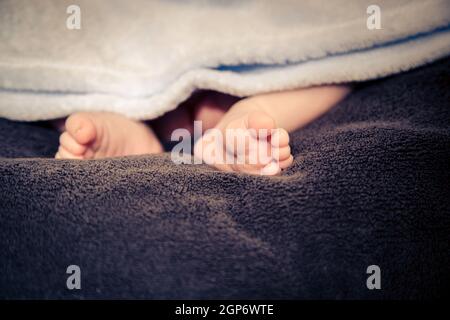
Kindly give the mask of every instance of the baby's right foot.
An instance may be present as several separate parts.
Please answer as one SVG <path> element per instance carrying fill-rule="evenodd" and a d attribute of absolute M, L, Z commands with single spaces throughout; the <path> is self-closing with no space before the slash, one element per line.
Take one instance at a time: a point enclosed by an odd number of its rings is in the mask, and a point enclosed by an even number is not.
<path fill-rule="evenodd" d="M 222 134 L 222 139 L 217 137 L 215 134 L 207 133 L 200 138 L 196 143 L 194 149 L 194 155 L 202 160 L 206 163 L 214 166 L 220 170 L 225 171 L 237 171 L 251 174 L 272 175 L 279 174 L 281 170 L 290 166 L 293 161 L 289 144 L 289 136 L 286 130 L 276 127 L 274 119 L 270 115 L 263 111 L 259 111 L 251 106 L 251 101 L 247 100 L 242 100 L 238 104 L 234 105 L 217 125 L 214 130 L 220 130 L 213 132 Z"/>
<path fill-rule="evenodd" d="M 163 152 L 162 146 L 149 126 L 141 122 L 132 120 L 121 115 L 113 113 L 101 112 L 79 112 L 68 117 L 65 123 L 65 130 L 60 137 L 60 145 L 58 151 L 54 157 L 58 159 L 95 159 L 109 157 L 132 155 L 159 153 Z"/>
<path fill-rule="evenodd" d="M 240 100 L 231 107 L 217 124 L 213 133 L 207 131 L 196 143 L 194 147 L 194 155 L 205 162 L 225 171 L 239 171 L 254 174 L 275 175 L 293 163 L 293 158 L 289 144 L 288 131 L 294 131 L 316 119 L 329 110 L 350 93 L 351 87 L 347 85 L 324 85 L 315 87 L 262 94 Z M 240 130 L 236 138 L 220 138 L 221 134 L 214 134 L 220 131 L 224 137 L 228 131 Z M 238 161 L 231 163 L 222 161 L 222 153 L 229 155 L 237 160 L 244 159 L 245 163 Z M 244 142 L 245 148 L 236 148 L 234 141 L 239 139 Z M 260 131 L 266 131 L 267 134 L 259 134 Z M 248 132 L 254 133 L 249 139 Z"/>

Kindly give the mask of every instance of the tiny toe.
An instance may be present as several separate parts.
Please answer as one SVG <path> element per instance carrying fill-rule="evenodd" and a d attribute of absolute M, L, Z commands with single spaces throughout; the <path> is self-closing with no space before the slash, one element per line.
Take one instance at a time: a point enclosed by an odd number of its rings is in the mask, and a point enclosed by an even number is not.
<path fill-rule="evenodd" d="M 277 128 L 271 137 L 271 142 L 273 146 L 282 148 L 288 145 L 289 145 L 289 136 L 288 132 L 284 129 L 280 128 Z"/>
<path fill-rule="evenodd" d="M 281 162 L 287 159 L 291 156 L 291 149 L 289 145 L 286 146 L 281 148 L 276 148 L 273 152 L 273 157 L 276 161 Z"/>
<path fill-rule="evenodd" d="M 287 159 L 280 162 L 279 161 L 279 165 L 280 169 L 285 169 L 292 165 L 293 161 L 293 157 L 291 154 Z"/>
<path fill-rule="evenodd" d="M 60 135 L 60 145 L 64 147 L 66 150 L 75 155 L 82 155 L 86 150 L 86 145 L 79 144 L 67 131 Z"/>
<path fill-rule="evenodd" d="M 71 153 L 66 149 L 64 147 L 60 146 L 57 153 L 58 157 L 58 159 L 83 159 L 83 157 L 75 155 Z"/>
<path fill-rule="evenodd" d="M 70 116 L 66 121 L 66 128 L 70 135 L 75 138 L 76 141 L 80 144 L 87 144 L 93 141 L 96 137 L 96 130 L 95 126 L 93 122 L 89 116 L 83 113 L 78 113 Z"/>
<path fill-rule="evenodd" d="M 260 170 L 260 174 L 263 175 L 276 175 L 280 173 L 280 168 L 278 164 L 274 161 L 273 161 L 267 165 L 262 169 Z"/>

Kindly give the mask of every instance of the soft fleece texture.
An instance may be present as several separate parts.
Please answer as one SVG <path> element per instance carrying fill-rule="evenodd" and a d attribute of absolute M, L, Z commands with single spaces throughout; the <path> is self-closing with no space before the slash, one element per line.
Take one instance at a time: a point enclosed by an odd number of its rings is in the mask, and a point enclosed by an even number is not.
<path fill-rule="evenodd" d="M 217 1 L 78 0 L 74 3 L 81 7 L 81 30 L 67 30 L 66 25 L 66 8 L 75 2 L 71 0 L 2 0 L 0 4 L 0 116 L 20 120 L 40 120 L 66 116 L 77 111 L 111 111 L 121 113 L 133 118 L 152 119 L 174 108 L 197 88 L 209 89 L 242 96 L 319 84 L 367 80 L 401 72 L 433 61 L 450 53 L 450 2 L 446 0 L 380 0 L 375 2 L 381 9 L 381 30 L 367 30 L 367 6 L 374 4 L 372 0 L 304 1 L 289 0 Z"/>
<path fill-rule="evenodd" d="M 450 101 L 450 59 L 419 70 L 364 85 L 317 122 L 291 135 L 294 165 L 278 178 L 219 172 L 202 165 L 174 165 L 167 154 L 88 161 L 50 159 L 58 147 L 58 133 L 35 125 L 0 120 L 0 211 L 0 298 L 321 298 L 334 299 L 389 298 L 403 299 L 444 297 L 450 286 Z M 79 292 L 66 290 L 66 267 L 72 264 L 80 265 L 82 272 L 82 288 Z M 380 265 L 382 290 L 369 291 L 366 287 L 366 267 L 373 264 Z"/>

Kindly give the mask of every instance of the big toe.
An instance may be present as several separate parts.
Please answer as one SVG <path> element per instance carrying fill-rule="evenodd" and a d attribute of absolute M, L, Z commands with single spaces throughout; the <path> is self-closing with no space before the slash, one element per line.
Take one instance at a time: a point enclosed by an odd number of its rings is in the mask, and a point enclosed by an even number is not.
<path fill-rule="evenodd" d="M 263 135 L 265 136 L 270 135 L 270 131 L 276 128 L 275 120 L 266 113 L 262 111 L 253 111 L 255 112 L 251 112 L 248 116 L 247 123 L 247 128 L 250 129 L 256 130 L 256 134 L 259 136 Z"/>
<path fill-rule="evenodd" d="M 65 124 L 67 132 L 80 144 L 84 145 L 89 143 L 93 141 L 96 137 L 97 131 L 96 133 L 96 128 L 93 120 L 90 116 L 84 113 L 78 113 L 68 117 Z"/>

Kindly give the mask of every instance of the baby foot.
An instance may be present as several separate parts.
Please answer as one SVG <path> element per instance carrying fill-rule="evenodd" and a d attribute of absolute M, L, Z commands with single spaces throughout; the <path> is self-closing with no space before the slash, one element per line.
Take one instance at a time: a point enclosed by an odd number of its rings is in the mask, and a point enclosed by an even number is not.
<path fill-rule="evenodd" d="M 248 102 L 242 101 L 232 107 L 215 128 L 209 132 L 207 131 L 199 141 L 195 143 L 194 151 L 194 155 L 200 158 L 206 163 L 214 166 L 220 170 L 227 171 L 237 171 L 251 174 L 274 175 L 279 174 L 281 170 L 286 168 L 292 164 L 293 160 L 289 144 L 289 136 L 286 130 L 276 127 L 274 119 L 265 112 L 249 108 L 241 107 Z M 217 128 L 221 134 L 221 138 L 217 133 Z M 233 161 L 228 161 L 227 154 Z M 239 140 L 243 143 L 239 146 Z"/>
<path fill-rule="evenodd" d="M 141 122 L 132 120 L 118 114 L 103 112 L 79 112 L 68 117 L 65 123 L 65 130 L 60 137 L 60 145 L 58 151 L 54 157 L 58 159 L 95 159 L 109 157 L 132 155 L 158 153 L 163 152 L 163 148 L 150 127 Z"/>

